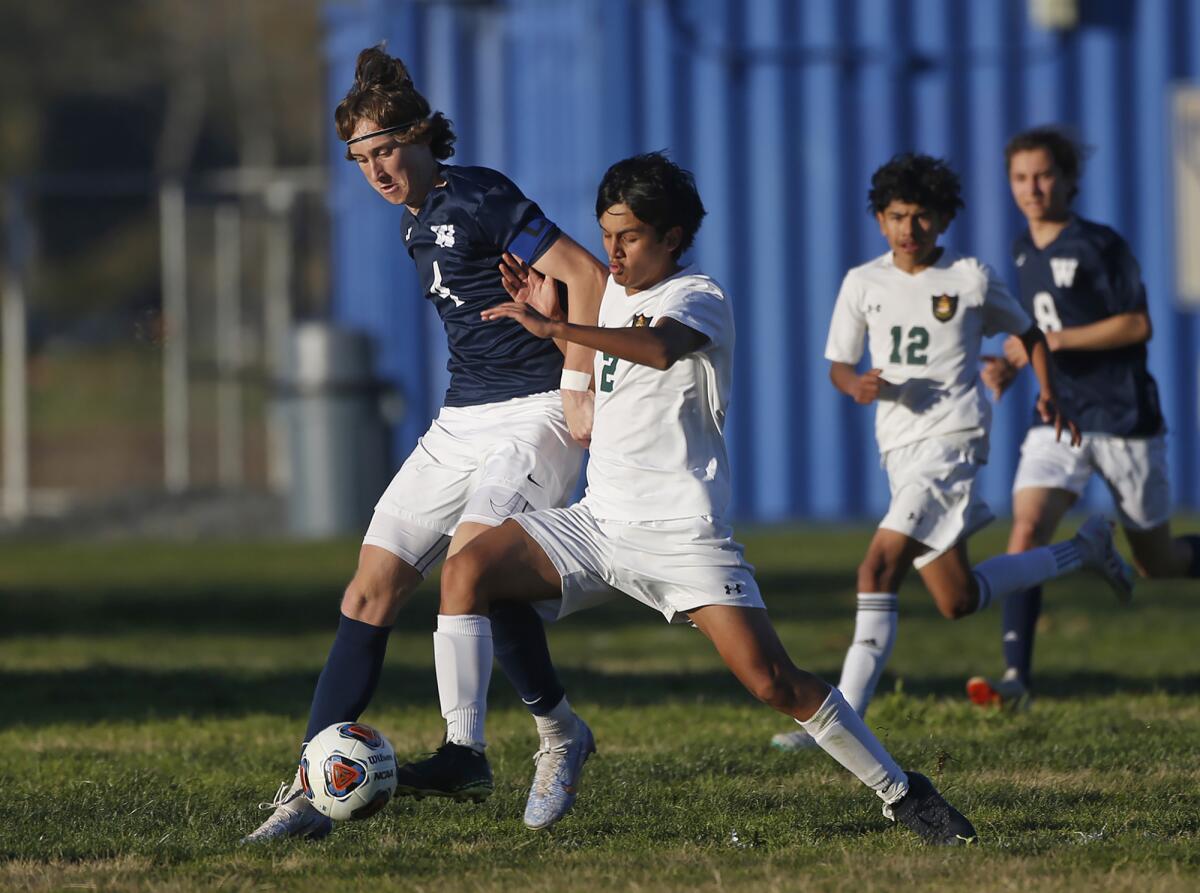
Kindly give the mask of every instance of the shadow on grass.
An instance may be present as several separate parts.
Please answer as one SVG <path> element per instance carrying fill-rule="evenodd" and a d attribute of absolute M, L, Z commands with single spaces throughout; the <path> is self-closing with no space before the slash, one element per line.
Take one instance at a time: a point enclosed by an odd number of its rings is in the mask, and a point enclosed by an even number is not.
<path fill-rule="evenodd" d="M 184 582 L 170 587 L 100 587 L 79 592 L 49 589 L 0 592 L 0 638 L 28 635 L 75 635 L 98 636 L 144 632 L 226 633 L 269 629 L 275 632 L 333 632 L 337 620 L 342 591 L 308 586 L 243 588 L 198 586 Z M 773 616 L 782 619 L 820 620 L 853 617 L 853 580 L 840 573 L 762 574 L 758 580 Z M 631 599 L 619 599 L 567 621 L 573 626 L 581 622 L 605 629 L 662 622 L 656 613 Z M 399 627 L 432 631 L 436 605 L 436 580 L 423 586 L 401 613 Z"/>
<path fill-rule="evenodd" d="M 0 729 L 14 725 L 51 725 L 63 722 L 136 721 L 178 718 L 228 718 L 260 713 L 301 718 L 306 716 L 317 674 L 313 672 L 225 672 L 214 670 L 148 670 L 120 667 L 91 667 L 77 670 L 0 672 Z M 575 699 L 612 707 L 642 707 L 658 705 L 751 704 L 753 699 L 728 672 L 720 669 L 682 673 L 640 672 L 621 673 L 567 668 L 561 673 L 564 685 Z M 1081 698 L 1164 693 L 1172 696 L 1200 692 L 1200 674 L 1147 678 L 1085 672 L 1044 675 L 1038 690 L 1044 696 Z M 373 705 L 374 709 L 414 708 L 438 716 L 436 683 L 432 666 L 416 668 L 386 667 Z M 932 696 L 956 700 L 962 699 L 962 680 L 957 676 L 904 677 L 905 691 L 914 696 Z M 490 698 L 492 708 L 519 709 L 515 693 L 497 669 Z M 816 667 L 817 672 L 832 678 L 834 667 Z"/>

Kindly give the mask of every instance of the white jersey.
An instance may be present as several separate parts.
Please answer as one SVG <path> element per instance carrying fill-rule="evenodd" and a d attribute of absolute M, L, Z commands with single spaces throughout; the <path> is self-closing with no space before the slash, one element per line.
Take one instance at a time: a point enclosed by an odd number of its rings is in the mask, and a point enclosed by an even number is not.
<path fill-rule="evenodd" d="M 629 521 L 667 520 L 705 515 L 720 518 L 726 513 L 730 497 L 730 469 L 722 430 L 731 388 L 734 330 L 733 312 L 729 300 L 715 281 L 690 267 L 654 286 L 631 296 L 609 277 L 599 312 L 600 327 L 646 326 L 669 317 L 708 337 L 708 342 L 664 372 L 598 352 L 595 363 L 596 400 L 585 501 L 597 519 Z"/>
<path fill-rule="evenodd" d="M 1022 334 L 1033 324 L 1029 316 L 990 269 L 979 260 L 946 250 L 934 265 L 914 275 L 896 268 L 891 251 L 847 272 L 834 308 L 825 354 L 829 361 L 856 364 L 862 356 L 864 334 L 868 338 L 872 365 L 891 386 L 881 390 L 876 412 L 876 435 L 881 453 L 927 438 L 972 429 L 990 429 L 991 412 L 978 372 L 982 337 L 1002 333 Z"/>

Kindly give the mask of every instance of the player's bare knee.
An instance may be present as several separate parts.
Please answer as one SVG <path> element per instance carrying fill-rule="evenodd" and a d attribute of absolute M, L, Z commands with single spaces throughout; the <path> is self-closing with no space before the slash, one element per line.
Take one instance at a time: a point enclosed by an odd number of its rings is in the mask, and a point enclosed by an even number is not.
<path fill-rule="evenodd" d="M 1022 519 L 1018 518 L 1014 520 L 1009 540 L 1008 553 L 1014 554 L 1030 550 L 1042 546 L 1048 545 L 1053 534 L 1055 525 L 1039 519 Z"/>
<path fill-rule="evenodd" d="M 746 687 L 758 700 L 779 711 L 790 714 L 796 705 L 797 695 L 794 684 L 780 666 L 762 667 L 755 672 L 752 678 L 746 680 Z"/>
<path fill-rule="evenodd" d="M 393 614 L 401 608 L 414 590 L 415 586 L 388 574 L 366 572 L 360 569 L 345 589 L 342 602 L 342 613 L 349 617 L 361 619 Z"/>
<path fill-rule="evenodd" d="M 935 599 L 935 604 L 943 617 L 950 620 L 958 620 L 975 613 L 978 603 L 978 596 L 970 591 L 964 590 L 941 595 Z"/>
<path fill-rule="evenodd" d="M 441 614 L 479 614 L 487 612 L 487 600 L 481 585 L 484 574 L 484 567 L 473 550 L 468 548 L 447 559 L 443 567 L 441 581 Z"/>
<path fill-rule="evenodd" d="M 880 554 L 867 556 L 858 569 L 857 576 L 858 592 L 894 592 L 898 586 L 902 571 L 897 561 L 888 556 Z"/>

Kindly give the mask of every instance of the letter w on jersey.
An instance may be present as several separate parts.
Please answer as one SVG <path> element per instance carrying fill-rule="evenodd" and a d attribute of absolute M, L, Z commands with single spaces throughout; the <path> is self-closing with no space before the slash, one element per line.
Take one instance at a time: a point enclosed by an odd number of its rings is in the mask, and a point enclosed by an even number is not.
<path fill-rule="evenodd" d="M 1079 262 L 1077 258 L 1051 258 L 1050 262 L 1053 278 L 1056 286 L 1060 288 L 1067 288 L 1072 287 L 1074 278 Z"/>

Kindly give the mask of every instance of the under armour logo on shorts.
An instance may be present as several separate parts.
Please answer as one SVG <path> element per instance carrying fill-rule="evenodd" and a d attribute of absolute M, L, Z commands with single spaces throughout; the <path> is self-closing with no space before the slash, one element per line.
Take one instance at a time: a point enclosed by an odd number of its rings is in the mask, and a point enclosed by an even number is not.
<path fill-rule="evenodd" d="M 743 585 L 742 583 L 738 583 L 734 584 L 726 584 L 724 587 L 726 595 L 739 594 L 744 594 Z"/>

